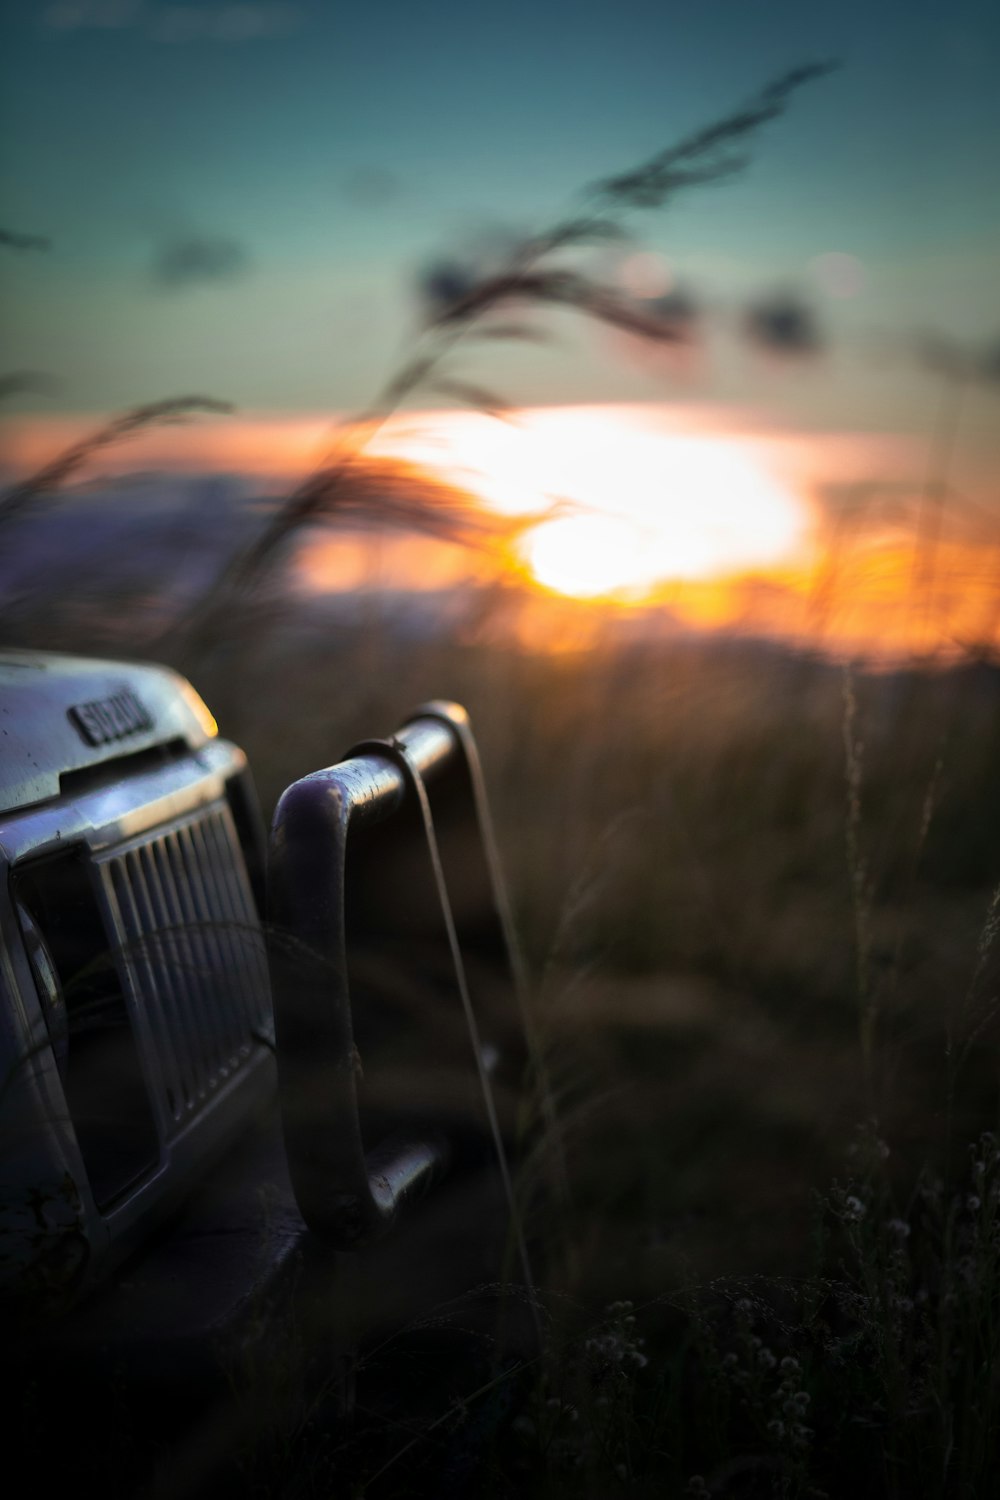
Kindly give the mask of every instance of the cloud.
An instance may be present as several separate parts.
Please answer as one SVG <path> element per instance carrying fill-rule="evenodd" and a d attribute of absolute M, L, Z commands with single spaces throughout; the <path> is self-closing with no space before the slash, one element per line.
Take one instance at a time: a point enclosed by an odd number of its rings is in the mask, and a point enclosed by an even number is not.
<path fill-rule="evenodd" d="M 387 168 L 372 166 L 358 166 L 342 182 L 342 192 L 348 200 L 360 207 L 368 208 L 372 207 L 379 208 L 397 198 L 403 189 L 399 178 Z"/>
<path fill-rule="evenodd" d="M 990 383 L 1000 385 L 1000 338 L 997 338 L 993 344 L 983 351 L 980 357 L 978 374 L 980 378 Z"/>
<path fill-rule="evenodd" d="M 444 314 L 457 303 L 469 295 L 476 285 L 480 274 L 476 267 L 453 260 L 442 258 L 429 264 L 418 273 L 418 293 L 427 317 L 433 321 Z"/>
<path fill-rule="evenodd" d="M 59 2 L 48 6 L 43 13 L 43 23 L 51 29 L 59 31 L 72 31 L 86 29 L 119 29 L 135 25 L 141 21 L 148 8 L 143 0 L 59 0 Z"/>
<path fill-rule="evenodd" d="M 766 352 L 780 355 L 811 356 L 819 354 L 823 347 L 823 338 L 813 312 L 807 304 L 792 294 L 778 293 L 755 303 L 747 311 L 744 324 L 745 333 L 750 342 Z"/>
<path fill-rule="evenodd" d="M 929 372 L 957 381 L 979 381 L 989 385 L 1000 385 L 1000 337 L 986 344 L 970 345 L 943 334 L 924 332 L 913 340 L 913 349 L 918 365 Z"/>
<path fill-rule="evenodd" d="M 297 29 L 302 16 L 297 6 L 285 3 L 235 3 L 214 7 L 187 5 L 164 5 L 157 8 L 149 31 L 155 40 L 171 43 L 181 43 L 202 38 L 222 42 L 238 42 L 278 37 Z"/>
<path fill-rule="evenodd" d="M 221 283 L 235 280 L 246 274 L 250 264 L 250 255 L 236 239 L 221 236 L 193 236 L 174 240 L 161 247 L 156 256 L 153 269 L 154 279 L 162 288 L 176 290 L 203 283 Z"/>
<path fill-rule="evenodd" d="M 425 314 L 430 321 L 434 321 L 471 294 L 474 289 L 498 278 L 509 277 L 520 266 L 523 252 L 527 243 L 525 237 L 503 226 L 492 225 L 476 230 L 465 249 L 439 253 L 417 272 L 417 294 Z"/>
<path fill-rule="evenodd" d="M 185 43 L 198 40 L 216 41 L 221 43 L 250 41 L 287 35 L 298 28 L 302 19 L 302 8 L 285 0 L 240 0 L 236 3 L 211 5 L 175 4 L 157 4 L 147 0 L 58 0 L 43 11 L 43 24 L 51 30 L 61 32 L 134 28 L 158 43 Z"/>
<path fill-rule="evenodd" d="M 0 402 L 23 394 L 32 395 L 53 395 L 58 393 L 60 382 L 53 376 L 45 372 L 30 370 L 21 370 L 0 374 Z"/>
<path fill-rule="evenodd" d="M 647 305 L 650 313 L 667 327 L 672 327 L 680 338 L 692 335 L 702 317 L 703 310 L 697 298 L 687 289 L 679 286 L 659 297 L 648 301 Z"/>
<path fill-rule="evenodd" d="M 0 228 L 0 245 L 15 251 L 48 251 L 51 247 L 51 240 L 45 236 L 36 234 L 31 234 Z"/>

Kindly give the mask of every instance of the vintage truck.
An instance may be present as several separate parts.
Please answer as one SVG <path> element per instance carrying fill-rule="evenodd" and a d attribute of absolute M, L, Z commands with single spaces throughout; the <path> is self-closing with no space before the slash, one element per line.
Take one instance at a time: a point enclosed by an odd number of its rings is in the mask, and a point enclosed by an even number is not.
<path fill-rule="evenodd" d="M 115 1452 L 116 1493 L 157 1482 L 165 1493 L 200 1493 L 258 1461 L 263 1432 L 291 1422 L 311 1465 L 352 1411 L 356 1381 L 377 1366 L 365 1408 L 403 1409 L 418 1388 L 428 1410 L 458 1388 L 461 1364 L 492 1370 L 532 1331 L 504 1290 L 532 1279 L 513 1177 L 526 1058 L 519 972 L 474 743 L 464 711 L 448 702 L 421 707 L 390 739 L 365 742 L 339 763 L 306 776 L 285 791 L 266 839 L 244 753 L 220 737 L 209 710 L 188 683 L 167 668 L 13 651 L 0 659 L 0 1161 L 0 1291 L 9 1332 L 3 1405 L 14 1445 L 75 1477 Z M 390 1350 L 409 1340 L 408 1370 L 395 1372 Z M 414 1346 L 420 1345 L 427 1372 L 414 1380 Z"/>

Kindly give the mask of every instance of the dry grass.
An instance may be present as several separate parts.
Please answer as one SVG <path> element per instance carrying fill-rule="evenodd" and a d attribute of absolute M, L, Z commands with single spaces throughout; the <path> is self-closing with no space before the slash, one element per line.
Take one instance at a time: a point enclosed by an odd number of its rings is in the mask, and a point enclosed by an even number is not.
<path fill-rule="evenodd" d="M 320 628 L 256 586 L 299 528 L 367 506 L 451 534 L 469 519 L 446 493 L 409 511 L 410 491 L 367 485 L 363 442 L 386 414 L 420 390 L 499 411 L 494 393 L 451 378 L 449 356 L 465 335 L 521 338 L 532 332 L 510 308 L 563 305 L 662 340 L 679 335 L 670 321 L 643 328 L 635 310 L 564 263 L 564 253 L 619 231 L 623 215 L 727 174 L 739 163 L 726 153 L 782 110 L 792 91 L 824 69 L 803 69 L 773 83 L 748 108 L 590 191 L 568 217 L 517 249 L 509 265 L 469 280 L 433 311 L 415 355 L 226 571 L 218 601 L 165 645 L 250 757 L 267 810 L 285 785 L 434 696 L 464 701 L 478 733 L 514 901 L 536 985 L 536 1005 L 554 1105 L 545 1127 L 568 1175 L 558 1212 L 540 1218 L 550 1335 L 544 1358 L 519 1389 L 517 1422 L 501 1453 L 480 1442 L 481 1484 L 496 1493 L 832 1496 L 852 1489 L 903 1497 L 985 1495 L 998 1433 L 997 1158 L 987 1131 L 997 1126 L 997 881 L 1000 874 L 1000 673 L 986 666 L 849 676 L 819 660 L 744 640 L 703 637 L 544 655 L 505 642 L 485 596 L 477 630 L 417 640 L 393 627 L 375 599 L 358 597 L 358 621 Z M 15 638 L 50 647 L 129 653 L 126 601 L 105 596 L 86 614 L 48 599 L 10 623 Z M 922 587 L 933 591 L 940 475 L 929 482 Z M 92 442 L 7 499 L 8 514 L 76 468 Z M 410 1494 L 401 1464 L 370 1466 L 370 1494 Z M 479 1395 L 468 1392 L 424 1427 L 457 1433 Z"/>
<path fill-rule="evenodd" d="M 408 639 L 373 602 L 360 622 L 317 631 L 288 611 L 244 613 L 240 630 L 186 666 L 229 735 L 247 748 L 267 810 L 285 785 L 432 696 L 451 695 L 468 705 L 479 739 L 520 930 L 528 952 L 555 1110 L 547 1128 L 569 1178 L 557 1215 L 532 1221 L 545 1255 L 551 1338 L 546 1365 L 515 1400 L 530 1426 L 491 1463 L 495 1492 L 571 1493 L 583 1474 L 596 1494 L 618 1485 L 640 1494 L 702 1474 L 715 1495 L 834 1493 L 853 1462 L 873 1494 L 965 1495 L 992 1438 L 993 1287 L 969 1292 L 964 1144 L 997 1125 L 996 885 L 1000 866 L 1000 675 L 990 667 L 852 675 L 847 690 L 839 667 L 747 641 L 706 638 L 548 656 L 505 648 L 484 624 L 482 639 Z M 817 1412 L 805 1448 L 773 1436 L 783 1380 L 758 1370 L 749 1407 L 729 1374 L 752 1366 L 756 1337 L 780 1359 L 798 1358 Z M 602 1363 L 600 1339 L 624 1317 L 601 1309 L 630 1298 L 650 1365 Z M 928 1459 L 923 1350 L 932 1336 L 951 1342 L 932 1371 L 938 1401 L 951 1413 Z M 115 649 L 112 609 L 92 642 L 45 615 L 45 643 Z M 914 1218 L 915 1192 L 950 1175 L 957 1208 Z M 886 1321 L 885 1278 L 889 1264 L 915 1310 L 896 1334 Z M 599 1445 L 555 1424 L 553 1401 L 575 1407 Z M 961 1389 L 985 1379 L 988 1404 L 964 1427 Z M 963 1366 L 949 1308 L 979 1329 Z M 906 1268 L 889 1256 L 896 1219 L 912 1225 Z M 885 1161 L 857 1155 L 858 1126 L 891 1146 Z M 371 1494 L 407 1494 L 403 1464 L 389 1467 Z M 867 1238 L 855 1238 L 850 1198 L 865 1204 Z M 862 1380 L 844 1348 L 873 1349 Z M 902 1366 L 880 1356 L 897 1336 L 908 1351 Z M 454 1413 L 433 1432 L 454 1444 Z M 749 1285 L 752 1311 L 734 1310 Z M 992 1252 L 976 1228 L 983 1267 Z"/>

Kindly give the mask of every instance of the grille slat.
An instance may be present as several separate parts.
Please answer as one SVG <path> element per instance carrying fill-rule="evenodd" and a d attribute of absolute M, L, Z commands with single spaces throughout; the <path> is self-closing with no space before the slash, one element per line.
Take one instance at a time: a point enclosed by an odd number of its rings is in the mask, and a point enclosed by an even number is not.
<path fill-rule="evenodd" d="M 197 1051 L 199 1097 L 203 1098 L 219 1082 L 220 1062 L 212 999 L 213 983 L 210 957 L 203 951 L 199 924 L 200 914 L 192 903 L 189 879 L 178 856 L 179 830 L 176 836 L 160 842 L 154 851 L 160 865 L 169 908 L 176 928 L 177 973 L 185 995 L 188 1011 L 202 1044 Z"/>
<path fill-rule="evenodd" d="M 175 1048 L 173 1032 L 165 1014 L 147 944 L 142 935 L 147 925 L 144 920 L 140 885 L 134 871 L 131 883 L 126 875 L 126 864 L 123 859 L 112 866 L 113 889 L 124 924 L 127 941 L 127 952 L 141 977 L 141 989 L 147 1001 L 146 1012 L 164 1077 L 168 1113 L 176 1121 L 181 1118 L 185 1096 L 185 1090 Z M 135 864 L 135 855 L 127 857 Z"/>
<path fill-rule="evenodd" d="M 224 1079 L 236 1064 L 229 1038 L 231 1030 L 231 1017 L 213 1003 L 213 996 L 225 979 L 220 961 L 223 944 L 217 926 L 207 924 L 203 914 L 212 908 L 211 891 L 203 878 L 203 871 L 193 850 L 190 829 L 185 827 L 178 830 L 176 843 L 172 844 L 170 850 L 190 927 L 192 944 L 196 955 L 196 983 L 203 1002 L 200 1007 L 206 1029 L 212 1040 L 215 1070 Z"/>
<path fill-rule="evenodd" d="M 155 972 L 147 1000 L 161 1009 L 167 1029 L 174 1040 L 174 1047 L 183 1104 L 190 1110 L 194 1103 L 194 1092 L 189 1062 L 181 1041 L 184 1034 L 185 1021 L 176 989 L 164 930 L 165 920 L 163 904 L 155 871 L 146 849 L 136 849 L 126 856 L 126 874 L 131 873 L 136 891 L 142 895 L 142 924 L 135 936 L 136 945 L 150 954 L 151 965 Z"/>
<path fill-rule="evenodd" d="M 250 1033 L 258 1021 L 253 1009 L 252 997 L 259 988 L 259 975 L 262 957 L 262 949 L 257 932 L 248 926 L 247 913 L 252 901 L 248 887 L 240 884 L 237 867 L 230 860 L 226 860 L 221 846 L 223 831 L 217 824 L 204 824 L 201 829 L 207 841 L 215 845 L 219 877 L 219 896 L 232 924 L 229 930 L 229 948 L 244 983 L 239 993 L 244 1025 L 244 1036 Z"/>
<path fill-rule="evenodd" d="M 203 902 L 218 913 L 214 937 L 218 956 L 227 966 L 234 1003 L 222 1018 L 224 1023 L 222 1037 L 223 1055 L 229 1068 L 239 1067 L 241 1046 L 249 1033 L 242 1008 L 242 977 L 235 962 L 230 931 L 231 914 L 219 888 L 219 849 L 208 838 L 208 827 L 203 823 L 184 830 L 190 841 L 189 858 L 192 869 L 198 872 L 197 878 L 201 889 Z"/>
<path fill-rule="evenodd" d="M 200 1050 L 183 1045 L 183 1038 L 193 1035 L 198 1021 L 192 1010 L 179 963 L 179 937 L 176 918 L 164 885 L 158 841 L 143 846 L 138 852 L 152 899 L 155 925 L 150 935 L 161 970 L 166 975 L 174 1003 L 176 1034 L 184 1053 L 189 1107 L 195 1107 L 202 1090 L 200 1084 Z"/>
<path fill-rule="evenodd" d="M 162 1082 L 169 1116 L 175 1123 L 207 1102 L 210 1096 L 253 1051 L 257 1034 L 270 1032 L 270 1000 L 263 939 L 228 807 L 217 804 L 107 858 L 126 944 L 123 958 L 137 998 L 148 1019 L 150 1033 L 158 1052 L 153 1069 Z"/>

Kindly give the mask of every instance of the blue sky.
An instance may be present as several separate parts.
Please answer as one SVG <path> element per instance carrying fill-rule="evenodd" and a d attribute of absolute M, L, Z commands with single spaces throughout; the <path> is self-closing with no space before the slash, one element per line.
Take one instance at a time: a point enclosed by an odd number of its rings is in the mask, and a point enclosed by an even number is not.
<path fill-rule="evenodd" d="M 736 107 L 773 76 L 802 61 L 835 56 L 844 66 L 796 95 L 786 116 L 759 133 L 750 170 L 740 180 L 691 193 L 667 212 L 636 217 L 634 228 L 731 326 L 746 300 L 781 286 L 814 298 L 833 342 L 850 350 L 931 328 L 964 340 L 1000 339 L 1000 88 L 1000 8 L 993 2 L 720 0 L 512 3 L 499 7 L 435 0 L 422 4 L 214 3 L 188 7 L 149 0 L 66 0 L 48 5 L 8 2 L 4 12 L 2 226 L 51 239 L 51 249 L 4 253 L 4 368 L 48 371 L 60 382 L 55 395 L 21 396 L 11 410 L 109 410 L 181 391 L 202 390 L 251 408 L 332 410 L 364 403 L 399 357 L 417 316 L 412 287 L 433 259 L 546 224 L 589 181 L 637 163 L 680 135 Z M 585 333 L 569 352 L 520 350 L 492 360 L 514 402 L 663 397 L 664 385 L 611 352 L 607 340 Z M 791 412 L 834 423 L 870 417 L 876 386 L 887 422 L 924 420 L 915 372 L 873 376 L 864 356 L 770 390 Z M 824 300 L 814 263 L 830 251 L 858 258 L 865 289 L 849 301 Z M 760 374 L 726 346 L 713 365 L 714 394 L 731 401 L 759 395 Z"/>

